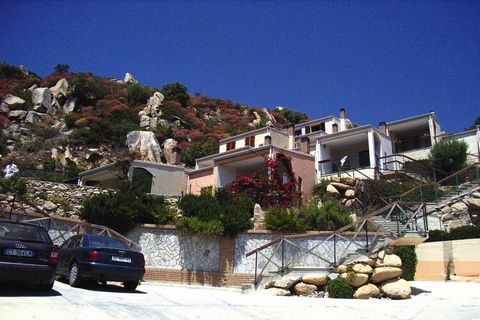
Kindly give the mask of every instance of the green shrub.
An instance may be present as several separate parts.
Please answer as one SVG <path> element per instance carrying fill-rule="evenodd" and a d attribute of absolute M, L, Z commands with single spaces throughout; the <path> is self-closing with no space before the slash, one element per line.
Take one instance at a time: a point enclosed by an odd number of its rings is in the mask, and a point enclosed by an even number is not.
<path fill-rule="evenodd" d="M 182 153 L 182 159 L 185 164 L 190 167 L 194 167 L 196 163 L 196 159 L 210 155 L 218 152 L 219 145 L 217 141 L 207 140 L 197 140 L 192 142 L 192 144 L 186 151 Z"/>
<path fill-rule="evenodd" d="M 408 281 L 413 281 L 416 273 L 417 257 L 415 250 L 415 246 L 396 246 L 393 253 L 400 257 L 402 263 L 403 269 L 403 273 L 402 278 Z"/>
<path fill-rule="evenodd" d="M 249 198 L 243 195 L 231 195 L 225 188 L 217 189 L 215 196 L 208 194 L 192 195 L 190 194 L 185 196 L 179 201 L 178 206 L 182 211 L 183 217 L 177 220 L 177 226 L 188 229 L 197 236 L 220 235 L 224 235 L 233 236 L 252 227 L 251 218 L 253 210 L 254 204 Z"/>
<path fill-rule="evenodd" d="M 4 193 L 8 192 L 17 193 L 21 195 L 25 194 L 27 190 L 27 180 L 18 175 L 18 173 L 7 179 L 0 178 L 0 193 Z"/>
<path fill-rule="evenodd" d="M 176 223 L 178 227 L 188 229 L 194 234 L 198 236 L 221 236 L 224 232 L 224 228 L 222 222 L 218 220 L 214 219 L 206 221 L 194 216 L 192 217 L 182 217 L 178 219 Z"/>
<path fill-rule="evenodd" d="M 292 208 L 286 208 L 272 207 L 265 212 L 265 225 L 268 230 L 274 230 L 296 232 L 303 231 L 307 230 L 309 226 L 306 222 L 299 209 L 294 207 Z"/>
<path fill-rule="evenodd" d="M 330 281 L 327 285 L 327 290 L 329 298 L 340 298 L 349 299 L 353 298 L 353 294 L 354 292 L 352 288 L 347 282 L 344 278 L 338 277 L 335 279 Z"/>
<path fill-rule="evenodd" d="M 162 87 L 161 91 L 165 98 L 165 101 L 176 101 L 180 103 L 185 108 L 190 97 L 188 93 L 188 90 L 186 86 L 178 82 L 176 82 L 174 83 L 167 84 Z"/>
<path fill-rule="evenodd" d="M 447 173 L 451 173 L 456 171 L 462 168 L 466 164 L 468 146 L 465 141 L 453 140 L 443 140 L 432 146 L 430 153 L 429 158 L 433 166 Z"/>
<path fill-rule="evenodd" d="M 351 223 L 350 213 L 349 209 L 336 200 L 331 200 L 323 203 L 322 207 L 318 208 L 317 203 L 311 203 L 305 207 L 305 212 L 304 216 L 310 228 L 310 229 L 323 231 L 332 230 L 332 231 L 340 228 Z"/>
<path fill-rule="evenodd" d="M 136 83 L 130 83 L 132 84 L 128 84 L 127 89 L 127 101 L 129 107 L 132 107 L 143 104 L 146 104 L 148 100 L 151 95 L 150 91 L 148 88 Z"/>
<path fill-rule="evenodd" d="M 167 223 L 172 220 L 172 216 L 169 207 L 167 206 L 163 197 L 144 194 L 138 190 L 123 186 L 116 192 L 96 195 L 84 201 L 80 213 L 80 218 L 88 221 L 88 222 L 107 226 L 123 234 L 134 228 L 137 223 Z"/>
<path fill-rule="evenodd" d="M 472 225 L 466 225 L 453 229 L 449 232 L 442 230 L 435 230 L 429 231 L 429 237 L 426 242 L 446 241 L 451 240 L 456 240 L 469 239 L 480 238 L 480 226 Z"/>

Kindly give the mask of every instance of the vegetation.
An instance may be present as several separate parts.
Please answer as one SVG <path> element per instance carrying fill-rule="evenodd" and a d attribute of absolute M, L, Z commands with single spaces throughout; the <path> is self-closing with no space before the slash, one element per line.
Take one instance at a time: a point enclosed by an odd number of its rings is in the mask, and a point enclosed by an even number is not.
<path fill-rule="evenodd" d="M 402 278 L 408 281 L 413 281 L 416 273 L 417 258 L 415 250 L 415 246 L 396 246 L 393 253 L 400 257 L 402 262 L 403 270 Z"/>
<path fill-rule="evenodd" d="M 343 277 L 337 277 L 336 279 L 329 281 L 326 288 L 328 293 L 329 298 L 340 298 L 349 299 L 353 298 L 353 294 L 354 292 L 352 288 Z"/>
<path fill-rule="evenodd" d="M 278 230 L 294 232 L 309 230 L 328 231 L 333 231 L 351 223 L 350 213 L 348 209 L 336 200 L 331 200 L 324 202 L 320 208 L 317 204 L 317 199 L 313 198 L 308 204 L 297 207 L 284 208 L 274 207 L 267 210 L 265 214 L 265 224 L 267 229 L 272 230 Z"/>
<path fill-rule="evenodd" d="M 182 84 L 178 82 L 173 83 L 167 84 L 162 87 L 161 91 L 164 96 L 166 101 L 175 101 L 179 102 L 182 106 L 186 107 L 187 103 L 190 98 L 187 87 Z"/>
<path fill-rule="evenodd" d="M 476 128 L 477 125 L 480 125 L 480 116 L 477 116 L 472 125 L 468 128 L 467 129 L 467 130 L 471 130 Z"/>
<path fill-rule="evenodd" d="M 219 148 L 218 142 L 213 140 L 207 140 L 199 139 L 192 142 L 191 146 L 182 154 L 182 160 L 186 165 L 190 167 L 194 167 L 196 162 L 195 161 L 196 159 L 217 153 Z"/>
<path fill-rule="evenodd" d="M 8 179 L 0 178 L 0 193 L 17 193 L 21 195 L 25 194 L 27 190 L 27 180 L 17 174 L 15 174 Z"/>
<path fill-rule="evenodd" d="M 443 140 L 432 146 L 429 157 L 433 167 L 437 168 L 443 171 L 448 174 L 456 171 L 462 168 L 466 164 L 468 146 L 465 141 L 451 140 Z"/>
<path fill-rule="evenodd" d="M 70 66 L 67 64 L 57 64 L 54 68 L 54 72 L 61 74 L 68 74 Z"/>
<path fill-rule="evenodd" d="M 442 230 L 433 230 L 429 231 L 429 237 L 426 242 L 446 241 L 453 240 L 469 239 L 480 238 L 480 226 L 472 225 L 466 225 L 453 229 L 449 232 Z"/>
<path fill-rule="evenodd" d="M 124 234 L 134 228 L 136 224 L 143 223 L 154 223 L 163 224 L 171 222 L 173 218 L 172 213 L 165 201 L 164 197 L 145 194 L 138 188 L 132 187 L 125 183 L 118 191 L 96 195 L 84 201 L 80 213 L 80 218 L 88 221 L 88 222 L 107 226 L 115 230 L 120 233 Z"/>
<path fill-rule="evenodd" d="M 198 236 L 226 235 L 233 236 L 252 227 L 251 218 L 253 214 L 253 209 L 254 203 L 247 197 L 243 195 L 232 196 L 226 189 L 217 189 L 215 195 L 208 194 L 194 195 L 190 194 L 182 197 L 178 204 L 183 214 L 182 218 L 177 219 L 177 226 L 188 229 L 193 233 Z"/>

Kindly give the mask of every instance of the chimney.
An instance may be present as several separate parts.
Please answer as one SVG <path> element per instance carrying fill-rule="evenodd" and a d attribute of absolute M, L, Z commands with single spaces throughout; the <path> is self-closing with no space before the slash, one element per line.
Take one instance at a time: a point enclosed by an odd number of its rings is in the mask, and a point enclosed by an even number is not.
<path fill-rule="evenodd" d="M 310 154 L 310 139 L 307 137 L 303 137 L 302 139 L 301 137 L 300 150 L 300 151 L 305 153 Z"/>
<path fill-rule="evenodd" d="M 270 145 L 271 143 L 271 136 L 265 136 L 264 141 L 264 145 Z"/>
<path fill-rule="evenodd" d="M 335 122 L 333 125 L 332 123 L 332 133 L 334 133 L 338 132 L 338 126 Z"/>
<path fill-rule="evenodd" d="M 287 134 L 288 142 L 288 149 L 293 149 L 294 147 L 294 136 L 295 126 L 294 124 L 290 124 L 286 126 L 285 125 L 285 130 Z"/>
<path fill-rule="evenodd" d="M 169 163 L 175 165 L 179 165 L 181 162 L 181 149 L 177 147 L 173 147 L 172 150 Z"/>
<path fill-rule="evenodd" d="M 387 135 L 387 127 L 386 122 L 383 121 L 379 123 L 379 131 L 386 135 Z"/>
<path fill-rule="evenodd" d="M 343 108 L 340 108 L 340 114 L 339 118 L 342 119 L 346 119 L 346 115 L 345 108 L 341 107 Z"/>

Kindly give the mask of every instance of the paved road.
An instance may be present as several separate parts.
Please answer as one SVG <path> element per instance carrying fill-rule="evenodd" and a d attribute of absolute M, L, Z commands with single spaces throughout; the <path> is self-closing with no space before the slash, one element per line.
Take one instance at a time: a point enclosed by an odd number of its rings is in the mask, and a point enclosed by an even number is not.
<path fill-rule="evenodd" d="M 446 319 L 450 320 L 461 319 L 480 319 L 480 284 L 469 283 L 421 282 L 414 282 L 416 295 L 412 299 L 403 301 L 381 300 L 354 300 L 267 296 L 259 293 L 242 294 L 237 290 L 217 288 L 177 286 L 152 282 L 140 285 L 136 293 L 126 293 L 121 286 L 110 285 L 106 287 L 94 286 L 84 289 L 72 288 L 65 284 L 57 281 L 52 292 L 48 294 L 33 293 L 29 290 L 4 288 L 0 290 L 0 319 L 14 320 L 19 319 L 53 319 L 57 320 L 76 319 L 134 319 L 138 320 L 149 319 L 220 319 L 224 320 L 237 319 L 311 319 L 315 318 L 342 319 Z"/>

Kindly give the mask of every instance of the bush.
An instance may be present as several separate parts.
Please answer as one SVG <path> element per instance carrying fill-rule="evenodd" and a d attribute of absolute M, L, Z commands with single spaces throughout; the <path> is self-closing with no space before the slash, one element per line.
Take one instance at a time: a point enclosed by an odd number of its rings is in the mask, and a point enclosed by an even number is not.
<path fill-rule="evenodd" d="M 304 218 L 301 214 L 299 208 L 286 208 L 272 207 L 266 211 L 265 216 L 265 225 L 268 230 L 288 231 L 293 232 L 298 232 L 307 230 L 309 227 Z"/>
<path fill-rule="evenodd" d="M 453 229 L 449 232 L 441 230 L 435 230 L 429 231 L 429 237 L 427 240 L 427 242 L 445 241 L 480 238 L 480 226 L 472 225 L 466 225 Z"/>
<path fill-rule="evenodd" d="M 331 281 L 327 284 L 327 290 L 329 298 L 340 298 L 349 299 L 353 298 L 353 294 L 354 292 L 352 288 L 347 282 L 344 278 L 338 277 L 337 278 Z"/>
<path fill-rule="evenodd" d="M 315 202 L 310 203 L 309 205 L 305 207 L 305 218 L 311 230 L 316 230 L 325 231 L 329 230 L 333 231 L 351 223 L 350 213 L 348 208 L 347 208 L 336 200 L 331 200 L 323 203 L 323 206 L 319 208 L 318 207 Z"/>
<path fill-rule="evenodd" d="M 118 191 L 94 196 L 84 201 L 80 213 L 80 218 L 88 221 L 88 222 L 107 226 L 123 234 L 134 228 L 137 223 L 169 223 L 172 219 L 171 212 L 163 197 L 144 194 L 136 189 L 132 189 L 124 185 Z"/>
<path fill-rule="evenodd" d="M 462 168 L 466 164 L 468 146 L 465 141 L 451 140 L 443 140 L 439 142 L 432 146 L 429 157 L 432 163 L 433 167 L 437 168 L 443 171 L 448 174 L 456 171 Z"/>
<path fill-rule="evenodd" d="M 183 213 L 183 217 L 177 220 L 177 226 L 188 229 L 197 236 L 224 235 L 233 236 L 240 232 L 248 229 L 252 227 L 251 218 L 254 204 L 249 198 L 243 195 L 232 196 L 226 189 L 218 189 L 215 196 L 208 194 L 192 195 L 190 194 L 183 197 L 178 204 Z"/>
<path fill-rule="evenodd" d="M 196 159 L 210 155 L 218 152 L 218 142 L 210 140 L 197 140 L 193 141 L 192 145 L 182 153 L 182 159 L 185 164 L 190 167 L 194 167 L 196 163 Z"/>
<path fill-rule="evenodd" d="M 408 281 L 413 281 L 416 273 L 417 257 L 415 250 L 415 246 L 396 246 L 393 253 L 400 257 L 402 263 L 403 269 L 403 273 L 402 278 Z"/>
<path fill-rule="evenodd" d="M 187 87 L 179 82 L 177 82 L 173 83 L 167 84 L 162 87 L 161 91 L 164 96 L 166 101 L 176 101 L 180 103 L 183 107 L 187 107 L 187 103 L 190 98 Z"/>
<path fill-rule="evenodd" d="M 146 104 L 148 100 L 151 95 L 149 89 L 139 84 L 135 83 L 130 83 L 132 84 L 128 84 L 127 91 L 127 102 L 129 107 L 132 107 L 143 104 Z"/>

